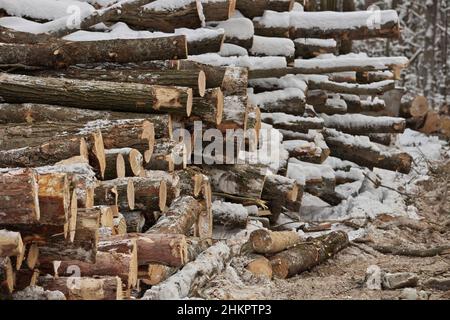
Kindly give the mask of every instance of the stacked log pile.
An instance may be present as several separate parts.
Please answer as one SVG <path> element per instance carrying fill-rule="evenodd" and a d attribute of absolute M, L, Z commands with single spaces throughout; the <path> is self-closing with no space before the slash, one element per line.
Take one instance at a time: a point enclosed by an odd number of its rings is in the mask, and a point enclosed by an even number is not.
<path fill-rule="evenodd" d="M 411 157 L 390 145 L 391 137 L 405 130 L 405 119 L 378 116 L 386 105 L 378 96 L 393 88 L 400 71 L 409 64 L 405 57 L 368 57 L 362 54 L 336 55 L 343 40 L 399 36 L 398 15 L 392 11 L 381 11 L 381 24 L 374 29 L 367 26 L 368 12 L 301 12 L 298 2 L 290 0 L 145 1 L 131 0 L 98 9 L 86 16 L 76 28 L 50 22 L 39 24 L 45 32 L 28 33 L 18 28 L 0 26 L 0 202 L 0 297 L 6 297 L 30 285 L 61 291 L 67 299 L 127 299 L 139 297 L 150 287 L 147 298 L 169 297 L 163 292 L 174 280 L 169 277 L 189 278 L 190 287 L 179 297 L 186 297 L 201 280 L 191 278 L 210 276 L 221 269 L 215 261 L 224 263 L 234 255 L 214 235 L 216 230 L 243 230 L 252 222 L 271 230 L 281 215 L 299 211 L 304 191 L 315 195 L 334 206 L 344 199 L 335 190 L 336 185 L 353 182 L 352 168 L 373 167 L 408 173 L 411 167 Z M 318 239 L 300 239 L 295 232 L 277 233 L 261 228 L 249 239 L 256 254 L 263 254 L 248 269 L 259 270 L 284 278 L 311 268 L 346 246 L 348 237 L 336 232 Z M 200 133 L 207 142 L 208 129 L 235 130 L 236 135 L 223 141 L 222 149 L 231 142 L 234 154 L 203 155 L 205 143 L 196 144 L 197 121 L 203 122 Z M 353 163 L 348 168 L 337 168 L 326 162 L 330 155 Z M 274 139 L 279 149 L 250 163 L 245 161 L 261 154 Z M 105 31 L 97 31 L 90 27 L 104 22 Z M 26 18 L 43 21 L 30 12 Z M 183 272 L 186 263 L 194 272 Z"/>

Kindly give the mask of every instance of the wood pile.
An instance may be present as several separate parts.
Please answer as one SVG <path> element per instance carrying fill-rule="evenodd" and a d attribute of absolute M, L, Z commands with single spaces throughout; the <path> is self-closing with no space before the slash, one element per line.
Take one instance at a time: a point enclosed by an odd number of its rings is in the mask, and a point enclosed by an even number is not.
<path fill-rule="evenodd" d="M 41 31 L 32 33 L 19 26 L 25 21 L 2 7 L 9 16 L 17 25 L 0 26 L 0 241 L 0 297 L 6 297 L 31 285 L 61 291 L 67 299 L 127 299 L 139 297 L 148 289 L 146 298 L 165 298 L 172 282 L 186 281 L 188 288 L 180 288 L 179 297 L 186 297 L 209 276 L 215 275 L 235 253 L 214 237 L 215 229 L 240 230 L 253 223 L 271 230 L 281 215 L 299 211 L 304 191 L 315 195 L 334 206 L 344 199 L 335 190 L 336 185 L 353 182 L 348 171 L 355 168 L 381 168 L 406 173 L 410 172 L 412 157 L 390 145 L 391 137 L 405 130 L 405 119 L 377 116 L 386 106 L 379 96 L 395 87 L 395 80 L 409 61 L 403 57 L 368 57 L 362 54 L 337 55 L 341 44 L 349 40 L 378 37 L 397 38 L 401 32 L 395 11 L 380 11 L 382 24 L 373 29 L 367 24 L 371 12 L 301 12 L 299 0 L 214 0 L 171 1 L 130 0 L 97 9 L 81 19 L 80 25 L 74 27 L 33 16 L 33 10 L 24 15 Z M 312 268 L 343 248 L 348 242 L 347 236 L 338 232 L 317 239 L 300 239 L 295 232 L 277 233 L 261 228 L 250 237 L 253 252 L 264 255 L 248 269 L 260 270 L 284 278 Z M 209 129 L 244 132 L 222 142 L 238 148 L 232 155 L 212 155 L 213 160 L 232 161 L 225 164 L 209 163 L 195 144 L 196 121 L 202 121 L 201 133 L 206 138 Z M 275 137 L 278 148 L 250 163 L 237 161 L 261 154 Z M 337 168 L 330 163 L 330 156 L 353 162 L 348 168 Z M 193 137 L 178 136 L 182 128 Z"/>

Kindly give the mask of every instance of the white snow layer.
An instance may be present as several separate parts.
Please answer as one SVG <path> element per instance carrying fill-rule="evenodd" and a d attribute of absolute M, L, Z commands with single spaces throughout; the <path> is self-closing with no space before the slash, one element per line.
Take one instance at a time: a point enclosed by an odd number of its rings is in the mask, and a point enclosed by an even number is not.
<path fill-rule="evenodd" d="M 251 53 L 255 55 L 276 56 L 285 56 L 287 57 L 294 56 L 295 52 L 295 46 L 292 40 L 285 38 L 273 37 L 253 36 L 253 44 L 250 50 Z"/>
<path fill-rule="evenodd" d="M 283 57 L 253 57 L 243 56 L 223 57 L 216 53 L 208 53 L 206 54 L 189 56 L 189 60 L 211 65 L 218 66 L 228 66 L 243 67 L 247 67 L 251 70 L 265 69 L 280 68 L 285 68 L 287 65 L 286 59 Z"/>

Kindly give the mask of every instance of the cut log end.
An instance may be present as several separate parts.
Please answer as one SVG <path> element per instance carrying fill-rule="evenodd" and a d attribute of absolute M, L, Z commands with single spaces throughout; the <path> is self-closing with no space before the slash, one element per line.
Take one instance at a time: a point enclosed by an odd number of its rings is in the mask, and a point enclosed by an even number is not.
<path fill-rule="evenodd" d="M 73 190 L 70 202 L 69 215 L 68 228 L 69 226 L 68 237 L 70 242 L 73 242 L 75 238 L 76 228 L 77 217 L 78 207 L 77 198 L 77 194 L 76 190 Z"/>
<path fill-rule="evenodd" d="M 132 180 L 130 179 L 127 184 L 127 195 L 128 207 L 131 209 L 129 210 L 134 210 L 135 206 L 135 193 L 134 184 Z"/>
<path fill-rule="evenodd" d="M 162 180 L 159 187 L 159 207 L 161 211 L 164 211 L 166 209 L 167 197 L 167 184 L 165 180 Z"/>
<path fill-rule="evenodd" d="M 204 97 L 204 96 L 206 92 L 206 76 L 204 71 L 202 70 L 200 70 L 198 76 L 198 92 L 200 97 Z"/>
<path fill-rule="evenodd" d="M 186 105 L 186 114 L 188 117 L 190 116 L 192 112 L 193 102 L 193 93 L 192 89 L 188 89 L 187 92 L 188 95 Z M 206 80 L 205 78 L 205 82 L 206 84 Z"/>
<path fill-rule="evenodd" d="M 125 161 L 123 155 L 119 153 L 116 158 L 116 164 L 117 178 L 122 178 L 126 176 L 125 163 Z"/>
<path fill-rule="evenodd" d="M 141 139 L 148 140 L 148 148 L 149 149 L 144 152 L 144 159 L 146 163 L 150 162 L 152 156 L 155 143 L 155 129 L 154 124 L 146 120 L 146 121 L 143 122 L 142 133 L 140 137 Z"/>

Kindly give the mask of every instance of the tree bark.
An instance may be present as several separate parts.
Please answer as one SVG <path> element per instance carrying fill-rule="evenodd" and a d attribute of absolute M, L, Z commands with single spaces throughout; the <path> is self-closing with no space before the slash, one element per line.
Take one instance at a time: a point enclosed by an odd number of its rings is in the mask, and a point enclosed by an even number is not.
<path fill-rule="evenodd" d="M 130 209 L 134 209 L 141 210 L 145 214 L 154 211 L 162 211 L 166 208 L 167 198 L 167 183 L 164 178 L 157 174 L 151 174 L 155 171 L 147 171 L 146 177 L 134 177 L 130 179 L 134 186 L 134 201 L 132 206 L 130 203 Z"/>
<path fill-rule="evenodd" d="M 264 181 L 264 185 L 260 199 L 267 200 L 269 208 L 272 214 L 268 219 L 272 222 L 276 222 L 283 211 L 285 206 L 288 201 L 294 201 L 297 199 L 299 187 L 296 181 L 292 179 L 278 175 L 268 175 Z"/>
<path fill-rule="evenodd" d="M 320 118 L 304 117 L 289 115 L 282 113 L 262 113 L 261 118 L 262 122 L 272 125 L 274 128 L 287 130 L 301 132 L 307 132 L 312 129 L 322 129 L 324 125 L 324 121 Z"/>
<path fill-rule="evenodd" d="M 200 0 L 203 10 L 203 14 L 206 21 L 221 21 L 228 20 L 233 14 L 236 8 L 237 2 L 236 0 L 222 0 L 216 1 Z"/>
<path fill-rule="evenodd" d="M 142 212 L 138 210 L 134 211 L 127 211 L 121 210 L 121 213 L 126 221 L 127 228 L 127 232 L 130 233 L 138 233 L 142 232 L 144 226 L 146 221 L 145 216 Z"/>
<path fill-rule="evenodd" d="M 223 112 L 224 108 L 224 96 L 220 88 L 214 88 L 212 89 L 207 89 L 204 97 L 193 97 L 193 103 L 191 117 L 192 119 L 198 118 L 202 121 L 209 122 L 213 124 L 219 125 L 222 121 Z"/>
<path fill-rule="evenodd" d="M 253 249 L 256 253 L 267 254 L 272 254 L 277 253 L 299 244 L 302 240 L 297 232 L 293 231 L 272 231 L 264 229 L 258 229 L 260 230 L 253 231 L 250 236 L 250 241 Z"/>
<path fill-rule="evenodd" d="M 252 19 L 255 17 L 262 16 L 265 10 L 269 10 L 273 11 L 282 12 L 291 11 L 293 7 L 295 1 L 291 0 L 240 0 L 236 2 L 236 8 L 246 17 Z"/>
<path fill-rule="evenodd" d="M 356 135 L 366 135 L 372 133 L 403 133 L 406 126 L 405 119 L 401 118 L 387 117 L 379 117 L 351 114 L 344 115 L 320 115 L 324 120 L 325 127 L 332 128 L 345 133 Z"/>
<path fill-rule="evenodd" d="M 187 151 L 184 142 L 178 142 L 172 141 L 168 139 L 159 139 L 155 141 L 153 153 L 149 162 L 145 165 L 145 169 L 150 170 L 159 170 L 172 172 L 177 169 L 182 169 L 186 168 L 187 164 Z"/>
<path fill-rule="evenodd" d="M 310 269 L 325 261 L 329 258 L 348 246 L 349 242 L 347 234 L 342 231 L 336 231 L 320 237 L 308 240 L 308 242 L 300 243 L 285 251 L 281 252 L 270 258 L 273 270 L 274 276 L 282 279 L 293 276 Z"/>

